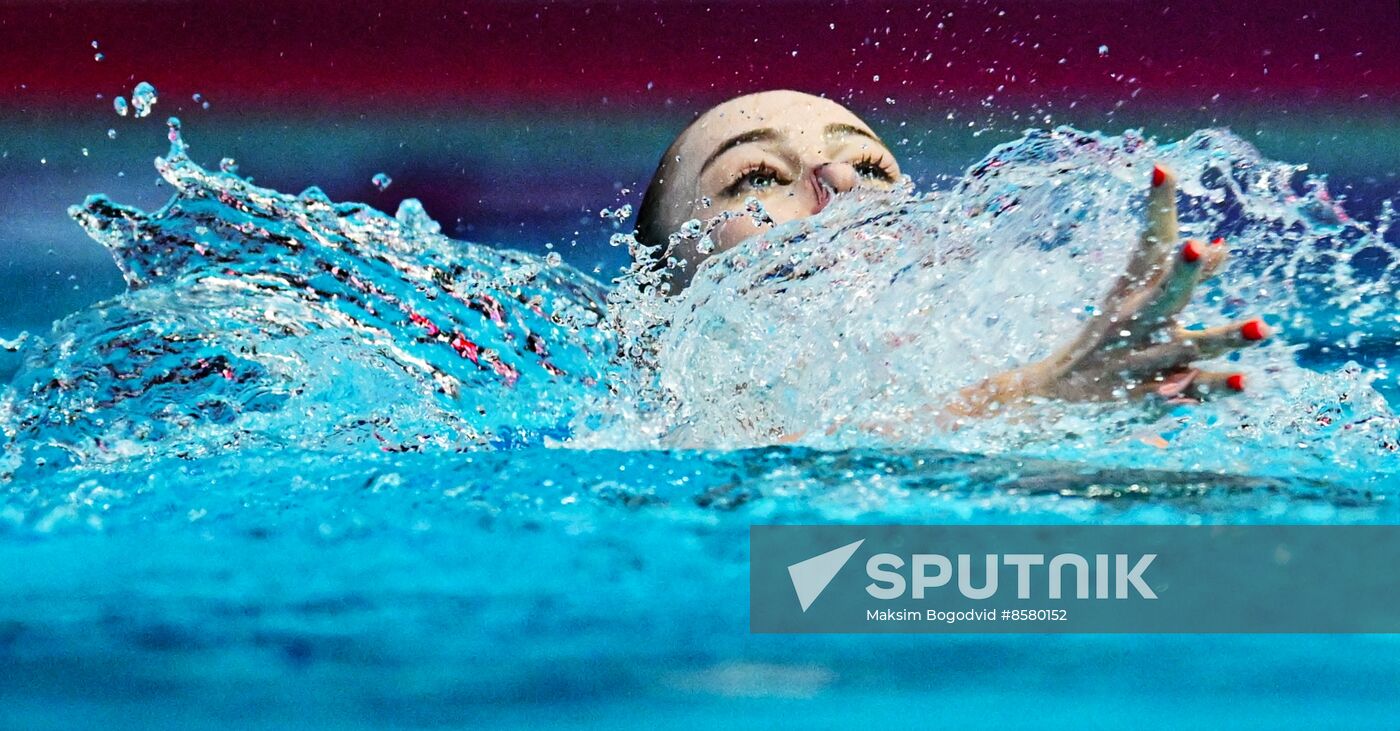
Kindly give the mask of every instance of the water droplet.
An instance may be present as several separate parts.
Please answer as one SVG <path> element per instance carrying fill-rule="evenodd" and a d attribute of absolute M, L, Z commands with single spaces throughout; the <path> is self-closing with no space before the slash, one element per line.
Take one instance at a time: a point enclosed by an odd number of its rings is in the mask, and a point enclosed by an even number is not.
<path fill-rule="evenodd" d="M 545 258 L 546 263 L 550 266 L 556 267 L 562 265 L 562 256 L 557 252 L 549 252 Z"/>
<path fill-rule="evenodd" d="M 221 171 L 228 174 L 237 174 L 238 170 L 238 164 L 234 158 L 226 157 L 220 161 L 219 166 Z"/>
<path fill-rule="evenodd" d="M 376 174 L 372 177 L 371 182 L 377 190 L 382 191 L 386 190 L 392 183 L 392 178 L 385 173 L 381 172 Z"/>
<path fill-rule="evenodd" d="M 158 99 L 156 89 L 152 84 L 143 81 L 137 84 L 132 93 L 131 104 L 135 112 L 135 116 L 139 118 L 148 116 Z"/>
<path fill-rule="evenodd" d="M 105 56 L 100 52 L 94 54 L 94 59 L 96 62 L 100 62 L 104 60 Z"/>
<path fill-rule="evenodd" d="M 88 148 L 85 147 L 81 149 L 81 154 L 85 157 L 89 156 L 89 152 Z"/>
<path fill-rule="evenodd" d="M 1107 45 L 1100 45 L 1098 48 L 1098 52 L 1100 56 L 1105 56 L 1108 54 L 1109 48 Z"/>
<path fill-rule="evenodd" d="M 631 204 L 626 204 L 616 209 L 603 208 L 599 212 L 599 217 L 602 221 L 611 219 L 617 222 L 622 222 L 631 216 L 633 210 Z"/>
<path fill-rule="evenodd" d="M 116 96 L 113 101 L 113 107 L 117 114 L 121 116 L 125 116 L 128 114 L 129 106 L 125 98 L 121 96 Z"/>
<path fill-rule="evenodd" d="M 180 133 L 181 123 L 177 117 L 172 117 L 167 118 L 168 134 L 168 139 L 172 144 L 184 148 Z"/>
<path fill-rule="evenodd" d="M 107 136 L 111 139 L 116 139 L 117 135 L 117 131 L 113 128 L 109 128 L 107 132 Z"/>

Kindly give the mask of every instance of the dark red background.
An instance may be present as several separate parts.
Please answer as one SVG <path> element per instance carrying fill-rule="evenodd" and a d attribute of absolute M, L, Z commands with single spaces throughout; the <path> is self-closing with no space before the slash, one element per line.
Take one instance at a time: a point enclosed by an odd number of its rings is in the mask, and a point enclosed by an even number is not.
<path fill-rule="evenodd" d="M 1222 102 L 1304 101 L 1345 102 L 1400 99 L 1400 1 L 1343 2 L 1232 0 L 1184 3 L 1087 1 L 810 3 L 804 2 L 412 2 L 354 5 L 337 2 L 23 2 L 0 5 L 0 81 L 12 103 L 43 105 L 78 99 L 146 77 L 158 85 L 199 88 L 221 100 L 375 105 L 401 102 L 499 104 L 530 102 L 702 102 L 748 89 L 788 86 L 821 91 L 856 102 L 933 99 L 970 105 L 996 92 L 998 101 L 1116 99 L 1140 89 L 1150 102 L 1201 105 L 1220 93 Z M 92 41 L 98 39 L 104 62 L 92 62 Z"/>

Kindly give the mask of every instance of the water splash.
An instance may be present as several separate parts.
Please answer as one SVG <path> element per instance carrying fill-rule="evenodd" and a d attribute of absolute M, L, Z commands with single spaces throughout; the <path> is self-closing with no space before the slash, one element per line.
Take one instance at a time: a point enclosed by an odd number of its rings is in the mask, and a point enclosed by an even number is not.
<path fill-rule="evenodd" d="M 1336 478 L 1338 465 L 1365 484 L 1394 484 L 1399 422 L 1372 385 L 1391 376 L 1384 357 L 1400 339 L 1395 293 L 1400 286 L 1400 255 L 1385 238 L 1392 216 L 1388 209 L 1374 226 L 1352 219 L 1329 195 L 1323 179 L 1302 177 L 1305 167 L 1271 162 L 1229 132 L 1208 129 L 1169 145 L 1131 134 L 1115 137 L 1062 129 L 1033 132 L 990 153 L 948 191 L 919 195 L 910 189 L 843 196 L 821 215 L 782 226 L 706 262 L 685 294 L 670 299 L 655 293 L 656 272 L 635 270 L 613 296 L 625 350 L 644 366 L 643 403 L 625 408 L 614 428 L 584 442 L 593 445 L 620 439 L 638 444 L 722 448 L 800 437 L 804 443 L 831 448 L 887 442 L 987 453 L 1016 453 L 1104 464 Z M 1046 405 L 1032 413 L 978 422 L 954 432 L 937 423 L 937 404 L 984 377 L 1043 358 L 1082 326 L 1125 265 L 1140 225 L 1147 172 L 1159 160 L 1176 170 L 1181 179 L 1183 236 L 1230 241 L 1233 262 L 1182 315 L 1185 323 L 1222 324 L 1249 314 L 1266 314 L 1285 335 L 1216 366 L 1254 375 L 1248 397 L 1188 407 Z M 1320 373 L 1297 365 L 1301 354 L 1330 350 L 1332 366 Z"/>
<path fill-rule="evenodd" d="M 586 276 L 568 266 L 546 266 L 534 256 L 447 240 L 414 200 L 392 218 L 361 204 L 334 204 L 315 187 L 293 196 L 257 187 L 229 172 L 210 172 L 190 161 L 177 119 L 172 121 L 170 153 L 155 165 L 177 194 L 164 208 L 150 214 L 95 195 L 69 212 L 92 237 L 110 249 L 130 291 L 57 323 L 46 341 L 30 344 L 0 408 L 0 424 L 10 441 L 0 471 L 44 469 L 76 463 L 111 463 L 146 455 L 201 455 L 253 449 L 469 449 L 533 443 L 561 434 L 583 393 L 597 389 L 613 343 L 595 326 L 603 320 L 603 289 Z"/>
<path fill-rule="evenodd" d="M 1382 485 L 1396 478 L 1397 418 L 1373 385 L 1389 376 L 1385 346 L 1397 341 L 1395 247 L 1384 239 L 1393 213 L 1370 225 L 1351 219 L 1301 167 L 1270 162 L 1227 131 L 1203 131 L 1174 144 L 1061 130 L 1033 132 L 995 150 L 946 191 L 918 194 L 910 187 L 840 196 L 822 215 L 782 226 L 708 261 L 683 296 L 661 296 L 657 271 L 638 267 L 611 292 L 560 261 L 451 241 L 415 200 L 405 200 L 392 218 L 361 204 L 335 204 L 314 187 L 295 197 L 252 186 L 227 159 L 218 173 L 195 165 L 172 117 L 170 153 L 156 167 L 178 194 L 164 209 L 149 214 L 94 196 L 71 213 L 113 253 L 131 291 L 59 323 L 46 341 L 28 345 L 3 410 L 7 471 L 170 454 L 217 455 L 255 448 L 462 450 L 561 442 L 582 448 L 746 447 L 794 437 L 820 448 L 913 447 L 1051 458 L 1107 468 L 1143 467 Z M 1188 321 L 1218 324 L 1252 312 L 1269 314 L 1286 335 L 1227 364 L 1254 377 L 1250 396 L 1191 407 L 1047 405 L 1014 418 L 988 419 L 951 432 L 931 418 L 940 399 L 986 376 L 1045 356 L 1085 321 L 1125 262 L 1141 216 L 1144 172 L 1157 160 L 1174 167 L 1182 181 L 1184 235 L 1229 240 L 1234 262 L 1184 314 Z M 1297 362 L 1317 351 L 1330 351 L 1330 366 L 1310 371 Z M 629 235 L 612 236 L 641 260 L 649 253 Z M 705 226 L 696 220 L 675 236 L 704 236 Z M 765 219 L 761 205 L 752 205 L 739 214 Z"/>

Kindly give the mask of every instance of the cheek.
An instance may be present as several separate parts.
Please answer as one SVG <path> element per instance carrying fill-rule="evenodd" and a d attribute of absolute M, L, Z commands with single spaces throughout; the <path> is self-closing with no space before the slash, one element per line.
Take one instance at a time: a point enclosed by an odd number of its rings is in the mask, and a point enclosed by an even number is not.
<path fill-rule="evenodd" d="M 714 236 L 716 247 L 715 253 L 728 250 L 732 248 L 741 242 L 758 234 L 767 227 L 759 227 L 748 215 L 737 218 L 731 219 L 720 226 Z"/>
<path fill-rule="evenodd" d="M 781 224 L 811 215 L 813 202 L 809 196 L 801 195 L 804 189 L 791 186 L 763 199 L 765 209 L 775 224 Z"/>

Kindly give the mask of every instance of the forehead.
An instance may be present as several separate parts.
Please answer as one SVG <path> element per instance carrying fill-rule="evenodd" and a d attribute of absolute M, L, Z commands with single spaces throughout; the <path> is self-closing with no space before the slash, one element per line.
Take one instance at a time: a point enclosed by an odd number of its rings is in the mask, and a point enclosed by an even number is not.
<path fill-rule="evenodd" d="M 694 122 L 683 134 L 676 149 L 681 169 L 694 169 L 716 147 L 734 136 L 753 129 L 770 128 L 794 140 L 818 142 L 822 139 L 824 127 L 833 123 L 844 123 L 868 130 L 868 126 L 853 113 L 833 101 L 795 92 L 771 92 L 732 99 L 708 111 Z"/>

